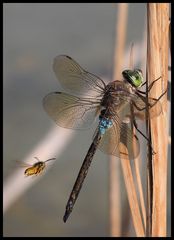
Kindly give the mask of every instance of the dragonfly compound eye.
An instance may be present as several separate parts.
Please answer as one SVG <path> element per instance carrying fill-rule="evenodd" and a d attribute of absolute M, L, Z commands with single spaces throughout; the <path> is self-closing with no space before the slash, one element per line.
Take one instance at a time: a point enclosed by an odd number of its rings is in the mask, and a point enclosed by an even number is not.
<path fill-rule="evenodd" d="M 135 69 L 134 71 L 130 70 L 124 70 L 122 73 L 123 76 L 132 86 L 137 88 L 141 86 L 143 81 L 142 71 L 139 69 Z"/>

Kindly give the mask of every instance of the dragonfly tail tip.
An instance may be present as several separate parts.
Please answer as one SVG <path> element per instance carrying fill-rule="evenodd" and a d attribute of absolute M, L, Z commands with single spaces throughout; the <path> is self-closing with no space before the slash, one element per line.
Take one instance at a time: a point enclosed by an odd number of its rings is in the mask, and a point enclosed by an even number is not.
<path fill-rule="evenodd" d="M 67 211 L 66 211 L 63 218 L 64 224 L 66 222 L 69 216 L 69 212 L 68 214 Z"/>

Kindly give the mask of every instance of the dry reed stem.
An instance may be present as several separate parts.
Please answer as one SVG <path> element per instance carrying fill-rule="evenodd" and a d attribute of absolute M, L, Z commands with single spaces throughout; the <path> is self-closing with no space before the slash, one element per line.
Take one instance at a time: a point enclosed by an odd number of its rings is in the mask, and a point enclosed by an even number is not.
<path fill-rule="evenodd" d="M 121 160 L 122 167 L 128 198 L 131 211 L 134 225 L 137 236 L 143 236 L 145 235 L 138 202 L 135 185 L 133 180 L 133 176 L 130 164 L 131 163 L 127 160 Z M 114 74 L 114 80 L 119 79 L 120 79 L 121 75 L 121 68 L 123 64 L 124 48 L 125 39 L 126 31 L 127 7 L 127 4 L 119 4 L 119 10 L 117 26 L 117 41 L 116 50 L 114 56 L 114 65 L 115 69 Z M 110 175 L 111 183 L 110 181 L 111 189 L 110 196 L 111 196 L 110 200 L 111 206 L 110 211 L 111 209 L 111 236 L 119 236 L 118 234 L 116 225 L 121 223 L 116 222 L 116 214 L 119 209 L 116 208 L 118 204 L 118 198 L 118 193 L 116 192 L 116 188 L 118 191 L 118 183 L 114 182 L 116 181 L 116 160 L 115 158 L 111 158 L 110 165 Z M 124 152 L 126 152 L 126 149 L 123 149 Z M 114 190 L 115 187 L 115 192 Z"/>
<path fill-rule="evenodd" d="M 110 236 L 113 237 L 120 236 L 121 234 L 121 201 L 119 172 L 120 168 L 119 162 L 115 157 L 111 156 L 110 159 Z M 116 28 L 115 30 L 116 34 L 116 45 L 114 53 L 114 69 L 113 78 L 114 80 L 119 79 L 120 79 L 121 69 L 123 62 L 124 51 L 125 39 L 127 23 L 127 18 L 128 4 L 119 4 L 118 7 L 118 14 Z"/>
<path fill-rule="evenodd" d="M 166 90 L 168 77 L 168 51 L 169 47 L 168 44 L 169 16 L 169 3 L 149 3 L 147 6 L 147 15 L 148 17 L 147 22 L 148 26 L 147 47 L 147 72 L 148 76 L 149 84 L 160 76 L 163 78 L 157 82 L 154 86 L 150 92 L 149 96 L 157 98 Z M 163 110 L 159 117 L 150 119 L 151 129 L 152 143 L 154 150 L 157 153 L 152 157 L 153 171 L 153 191 L 152 226 L 152 236 L 166 236 L 166 218 L 167 190 L 167 117 L 166 113 L 167 103 L 167 94 L 161 99 Z"/>
<path fill-rule="evenodd" d="M 145 202 L 143 192 L 141 176 L 140 171 L 140 164 L 142 160 L 139 155 L 134 161 L 135 169 L 135 175 L 137 183 L 139 196 L 140 202 L 140 208 L 142 215 L 142 220 L 144 225 L 144 229 L 146 229 L 146 213 Z M 142 45 L 142 49 L 146 48 L 145 47 L 146 41 L 146 27 L 145 25 L 144 35 Z M 146 58 L 141 58 L 144 59 L 141 63 L 142 69 L 145 64 L 145 59 Z M 131 68 L 129 69 L 133 68 L 133 57 L 132 55 L 132 61 L 131 59 L 130 64 Z M 134 144 L 133 146 L 136 153 L 136 145 Z M 134 134 L 136 133 L 135 128 L 133 128 L 133 132 Z M 141 52 L 141 49 L 140 50 Z"/>
<path fill-rule="evenodd" d="M 146 227 L 146 211 L 144 198 L 142 184 L 140 173 L 140 168 L 139 163 L 141 159 L 139 158 L 141 157 L 137 157 L 134 161 L 135 167 L 135 172 L 137 181 L 138 189 L 139 196 L 140 200 L 140 204 L 141 208 L 140 207 L 142 214 L 142 218 L 144 226 L 144 230 Z"/>
<path fill-rule="evenodd" d="M 128 199 L 132 216 L 133 223 L 136 234 L 136 236 L 140 237 L 144 237 L 145 235 L 145 227 L 144 229 L 145 223 L 145 214 L 146 216 L 145 210 L 144 199 L 143 195 L 142 184 L 140 175 L 140 171 L 138 162 L 140 161 L 140 157 L 138 156 L 135 160 L 134 158 L 135 172 L 136 180 L 138 185 L 138 189 L 142 210 L 141 208 L 142 215 L 143 213 L 144 227 L 143 224 L 139 206 L 137 194 L 135 185 L 133 177 L 133 174 L 130 163 L 130 160 L 124 159 L 121 158 L 122 169 L 123 171 L 123 175 L 126 187 Z M 128 154 L 128 150 L 127 149 L 124 145 L 120 143 L 120 147 L 119 145 L 120 152 L 125 152 L 123 153 Z M 133 146 L 135 153 L 136 151 L 136 146 L 133 140 Z M 135 134 L 135 130 L 133 127 L 133 131 Z"/>
<path fill-rule="evenodd" d="M 131 162 L 126 159 L 121 159 L 121 163 L 123 172 L 123 175 L 126 187 L 128 199 L 131 211 L 134 227 L 136 234 L 137 237 L 144 237 L 145 235 L 145 233 L 143 225 L 139 207 L 138 200 L 136 192 L 135 184 L 134 183 L 132 171 L 130 163 Z M 122 144 L 120 144 L 120 150 L 125 153 L 128 154 L 127 148 Z"/>
<path fill-rule="evenodd" d="M 118 6 L 118 14 L 116 28 L 115 33 L 116 31 L 116 45 L 114 55 L 114 75 L 113 73 L 114 80 L 122 78 L 121 71 L 123 64 L 124 55 L 125 43 L 127 27 L 128 8 L 128 4 L 126 3 L 120 3 Z"/>
<path fill-rule="evenodd" d="M 139 164 L 141 161 L 140 155 L 135 159 L 134 160 L 135 174 L 136 182 L 137 180 L 138 191 L 140 202 L 141 209 L 140 207 L 140 209 L 142 213 L 142 218 L 144 226 L 144 230 L 145 229 L 146 223 L 146 214 L 145 203 L 143 194 L 142 183 L 140 175 L 140 168 Z M 134 64 L 134 60 L 133 51 L 134 44 L 132 43 L 131 47 L 130 56 L 129 69 L 133 69 L 135 68 Z M 137 152 L 136 145 L 134 141 L 133 142 L 133 146 L 134 152 Z M 134 136 L 136 133 L 136 131 L 134 127 L 132 126 Z M 139 213 L 139 208 L 138 210 L 138 215 Z M 137 197 L 136 195 L 136 199 L 137 201 Z M 144 43 L 144 40 L 143 41 Z"/>

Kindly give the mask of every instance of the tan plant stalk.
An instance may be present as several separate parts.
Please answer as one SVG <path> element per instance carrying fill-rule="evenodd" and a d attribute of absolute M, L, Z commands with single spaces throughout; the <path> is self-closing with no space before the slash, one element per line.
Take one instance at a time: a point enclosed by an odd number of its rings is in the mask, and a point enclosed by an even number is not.
<path fill-rule="evenodd" d="M 141 176 L 141 170 L 142 160 L 139 155 L 134 161 L 135 169 L 135 175 L 137 183 L 138 191 L 140 202 L 140 208 L 142 215 L 142 220 L 144 225 L 144 229 L 146 229 L 146 212 L 145 201 L 143 191 Z M 147 40 L 147 36 L 146 25 L 145 23 L 144 30 L 144 34 L 141 46 L 140 47 L 140 52 L 141 50 L 141 49 L 145 49 L 146 45 L 145 47 Z M 146 60 L 144 56 L 144 50 L 141 57 L 142 57 L 141 64 L 141 68 L 142 70 L 144 65 L 145 67 L 145 60 Z M 134 134 L 136 134 L 135 127 L 133 130 Z M 134 148 L 136 147 L 134 144 Z M 133 60 L 132 61 L 133 63 Z M 136 150 L 135 151 L 136 153 Z"/>
<path fill-rule="evenodd" d="M 139 207 L 137 195 L 135 185 L 134 183 L 132 170 L 130 164 L 129 160 L 123 160 L 122 158 L 121 162 L 126 189 L 128 197 L 130 207 L 133 221 L 135 230 L 137 236 L 145 236 L 142 220 Z M 123 64 L 125 35 L 126 31 L 126 27 L 127 9 L 127 4 L 119 4 L 119 10 L 116 35 L 117 35 L 117 42 L 115 54 L 114 69 L 115 69 L 114 74 L 114 80 L 120 79 L 121 75 L 121 68 Z M 118 211 L 120 214 L 120 204 L 118 204 L 118 196 L 119 182 L 117 181 L 116 174 L 117 164 L 115 158 L 111 158 L 110 165 L 110 206 L 111 232 L 111 236 L 119 236 L 119 231 L 118 226 L 120 226 L 120 222 L 118 222 L 119 218 Z M 119 148 L 123 148 L 123 152 L 127 151 L 122 144 Z"/>
<path fill-rule="evenodd" d="M 121 234 L 121 207 L 120 184 L 119 173 L 120 169 L 120 165 L 118 161 L 115 157 L 111 156 L 110 159 L 110 236 L 113 237 L 119 237 Z M 124 3 L 125 4 L 117 4 L 118 6 L 118 14 L 116 28 L 115 33 L 116 31 L 116 43 L 114 55 L 114 67 L 113 80 L 120 79 L 121 75 L 121 68 L 123 64 L 124 49 L 127 24 L 127 20 L 128 4 Z"/>
<path fill-rule="evenodd" d="M 151 135 L 153 148 L 156 154 L 152 156 L 153 184 L 152 188 L 153 190 L 152 209 L 151 224 L 152 222 L 151 231 L 151 236 L 166 236 L 166 227 L 167 193 L 167 115 L 166 111 L 167 107 L 167 94 L 161 99 L 162 107 L 162 113 L 156 118 L 152 118 L 150 121 L 151 131 Z M 147 3 L 147 26 L 148 24 L 147 33 L 147 72 L 148 84 L 149 84 L 156 79 L 161 76 L 163 77 L 154 85 L 149 94 L 149 97 L 157 98 L 165 91 L 167 87 L 168 73 L 168 52 L 169 48 L 168 41 L 169 33 L 168 35 L 169 27 L 169 3 Z"/>

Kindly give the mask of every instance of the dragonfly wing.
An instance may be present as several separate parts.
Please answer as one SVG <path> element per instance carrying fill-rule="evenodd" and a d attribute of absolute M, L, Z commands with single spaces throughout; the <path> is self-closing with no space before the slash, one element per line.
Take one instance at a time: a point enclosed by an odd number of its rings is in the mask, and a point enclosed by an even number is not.
<path fill-rule="evenodd" d="M 99 111 L 100 101 L 98 102 L 88 98 L 80 98 L 75 96 L 60 92 L 54 92 L 56 93 L 51 93 L 46 96 L 43 100 L 43 105 L 45 110 L 50 117 L 60 126 L 65 128 L 78 129 L 85 129 L 90 127 Z"/>
<path fill-rule="evenodd" d="M 129 154 L 128 156 L 126 151 L 125 153 L 123 149 L 121 149 L 120 154 L 121 158 L 127 159 L 128 158 L 132 160 L 139 156 L 140 150 L 140 146 L 139 141 L 136 135 L 133 134 L 133 132 L 129 126 L 129 124 L 122 122 L 121 126 L 120 137 L 120 143 L 122 143 L 127 149 Z"/>
<path fill-rule="evenodd" d="M 132 159 L 136 158 L 139 154 L 140 150 L 140 147 L 138 139 L 133 133 L 129 127 L 130 126 L 126 123 L 125 123 L 118 121 L 118 116 L 116 121 L 116 118 L 113 122 L 113 126 L 107 130 L 100 142 L 99 147 L 100 150 L 108 154 L 113 155 L 120 158 L 120 157 L 126 159 Z M 124 149 L 120 147 L 121 143 L 125 146 L 129 153 L 129 156 L 126 151 L 122 150 Z"/>
<path fill-rule="evenodd" d="M 105 87 L 105 84 L 102 79 L 86 71 L 75 61 L 70 57 L 65 55 L 59 55 L 54 59 L 53 68 L 54 71 L 57 77 L 63 88 L 73 94 L 78 95 L 89 95 L 94 96 L 94 97 L 102 94 Z"/>
<path fill-rule="evenodd" d="M 116 155 L 113 153 L 117 152 L 119 140 L 120 134 L 120 128 L 118 123 L 116 122 L 114 122 L 113 126 L 106 130 L 106 131 L 99 144 L 99 146 L 98 148 L 102 151 L 110 155 Z"/>

